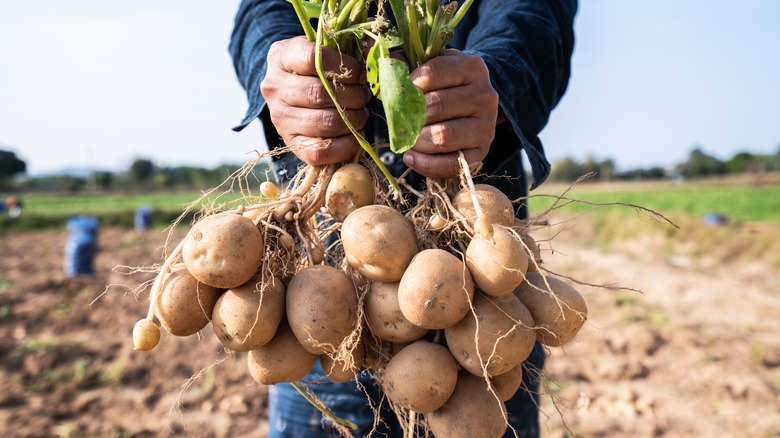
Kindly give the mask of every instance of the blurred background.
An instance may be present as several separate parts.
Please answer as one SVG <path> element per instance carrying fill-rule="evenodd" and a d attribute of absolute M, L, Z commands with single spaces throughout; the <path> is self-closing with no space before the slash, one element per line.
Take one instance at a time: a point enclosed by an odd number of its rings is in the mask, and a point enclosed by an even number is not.
<path fill-rule="evenodd" d="M 750 436 L 780 436 L 780 203 L 780 3 L 769 0 L 730 1 L 712 0 L 637 2 L 599 0 L 580 3 L 570 86 L 541 136 L 554 172 L 527 202 L 552 223 L 534 232 L 549 270 L 571 277 L 591 305 L 591 320 L 573 344 L 550 352 L 542 407 L 543 436 L 732 436 L 747 431 Z M 152 277 L 150 266 L 160 262 L 167 235 L 164 228 L 204 191 L 216 186 L 264 147 L 258 122 L 239 133 L 232 131 L 246 112 L 246 98 L 236 79 L 227 47 L 238 2 L 190 1 L 0 0 L 0 367 L 0 428 L 18 436 L 264 436 L 265 389 L 251 384 L 242 355 L 226 357 L 210 332 L 191 339 L 165 339 L 152 354 L 133 353 L 129 335 L 134 322 L 145 314 L 149 298 L 136 287 Z M 199 378 L 180 392 L 180 387 L 200 370 Z M 171 236 L 174 241 L 186 233 L 185 224 Z M 651 211 L 613 204 L 636 204 Z M 583 174 L 590 178 L 570 187 Z M 255 174 L 266 175 L 262 163 Z"/>

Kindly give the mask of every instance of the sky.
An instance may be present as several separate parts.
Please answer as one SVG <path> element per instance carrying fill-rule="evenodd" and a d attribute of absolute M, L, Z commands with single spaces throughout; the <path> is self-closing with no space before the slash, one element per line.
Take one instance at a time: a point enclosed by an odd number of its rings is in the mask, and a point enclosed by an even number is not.
<path fill-rule="evenodd" d="M 26 161 L 29 174 L 42 174 L 70 167 L 118 171 L 126 170 L 135 158 L 148 158 L 162 166 L 189 165 L 212 167 L 224 163 L 244 163 L 264 141 L 257 121 L 240 133 L 232 131 L 246 112 L 246 97 L 235 76 L 227 48 L 238 1 L 190 0 L 0 0 L 0 149 L 10 150 Z M 576 42 L 569 88 L 541 135 L 550 161 L 567 157 L 613 159 L 620 169 L 672 165 L 683 161 L 694 146 L 725 160 L 737 152 L 774 153 L 780 148 L 780 9 L 777 0 L 583 0 L 575 22 Z"/>

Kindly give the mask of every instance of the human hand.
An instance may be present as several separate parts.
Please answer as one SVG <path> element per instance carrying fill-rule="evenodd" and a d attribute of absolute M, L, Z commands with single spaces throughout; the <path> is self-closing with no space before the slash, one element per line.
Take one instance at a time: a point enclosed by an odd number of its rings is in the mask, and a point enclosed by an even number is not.
<path fill-rule="evenodd" d="M 261 84 L 261 90 L 269 109 L 271 120 L 284 142 L 298 158 L 310 165 L 317 166 L 345 161 L 353 157 L 360 146 L 339 115 L 334 103 L 317 75 L 315 67 L 315 44 L 304 37 L 297 37 L 276 42 L 269 48 L 267 73 Z M 372 95 L 366 85 L 365 68 L 357 59 L 328 48 L 323 47 L 322 52 L 323 67 L 325 71 L 339 76 L 338 84 L 333 86 L 338 101 L 355 129 L 360 130 L 365 126 L 369 113 L 365 107 Z"/>
<path fill-rule="evenodd" d="M 498 95 L 492 87 L 487 67 L 481 57 L 464 53 L 453 49 L 448 49 L 445 55 L 436 57 L 411 72 L 412 82 L 425 93 L 427 112 L 425 125 L 414 147 L 403 154 L 403 160 L 408 167 L 425 176 L 436 178 L 452 177 L 459 174 L 457 150 L 461 150 L 469 163 L 481 162 L 487 154 L 494 137 L 498 113 Z"/>

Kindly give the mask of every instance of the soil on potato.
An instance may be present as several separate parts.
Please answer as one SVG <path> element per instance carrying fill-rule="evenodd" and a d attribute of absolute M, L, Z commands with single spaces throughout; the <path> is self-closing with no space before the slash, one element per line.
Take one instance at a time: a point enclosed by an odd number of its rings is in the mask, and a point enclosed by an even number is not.
<path fill-rule="evenodd" d="M 616 283 L 644 290 L 642 294 L 578 286 L 588 302 L 591 317 L 579 336 L 565 347 L 550 349 L 540 421 L 544 437 L 566 436 L 564 424 L 577 436 L 623 437 L 776 436 L 780 433 L 780 286 L 777 267 L 759 260 L 739 266 L 696 268 L 649 251 L 646 242 L 627 242 L 621 249 L 605 252 L 562 235 L 555 237 L 555 254 L 544 255 L 547 268 L 594 283 Z M 148 289 L 137 298 L 127 289 L 153 277 L 146 272 L 129 277 L 114 270 L 118 266 L 146 266 L 159 262 L 165 234 L 159 231 L 141 233 L 131 230 L 101 229 L 94 276 L 67 279 L 63 271 L 66 231 L 10 233 L 0 236 L 0 435 L 18 437 L 61 436 L 127 436 L 266 437 L 266 387 L 254 384 L 246 369 L 246 354 L 227 355 L 208 326 L 198 335 L 180 339 L 167 335 L 153 352 L 133 352 L 131 334 L 134 323 L 148 312 Z M 196 374 L 197 378 L 182 391 L 182 386 Z"/>

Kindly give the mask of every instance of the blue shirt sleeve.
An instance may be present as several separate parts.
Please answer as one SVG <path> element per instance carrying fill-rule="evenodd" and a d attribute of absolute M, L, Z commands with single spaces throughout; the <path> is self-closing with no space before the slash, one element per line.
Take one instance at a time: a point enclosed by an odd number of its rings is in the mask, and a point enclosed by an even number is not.
<path fill-rule="evenodd" d="M 260 91 L 260 84 L 266 73 L 267 67 L 267 54 L 272 44 L 276 41 L 293 37 L 303 34 L 300 23 L 291 4 L 285 0 L 243 0 L 236 15 L 234 27 L 229 46 L 229 51 L 232 57 L 235 71 L 240 83 L 247 93 L 249 107 L 241 123 L 233 129 L 239 132 L 253 120 L 258 117 L 265 103 L 264 99 Z"/>
<path fill-rule="evenodd" d="M 576 0 L 483 0 L 470 10 L 453 38 L 453 44 L 466 52 L 481 56 L 488 66 L 493 86 L 499 95 L 499 104 L 509 129 L 497 129 L 497 138 L 491 146 L 490 154 L 499 157 L 510 157 L 521 146 L 527 154 L 534 177 L 533 187 L 537 186 L 547 178 L 550 168 L 538 135 L 547 123 L 551 112 L 561 99 L 568 85 L 574 42 L 573 23 L 577 8 Z M 499 131 L 509 136 L 515 139 L 499 138 Z"/>

